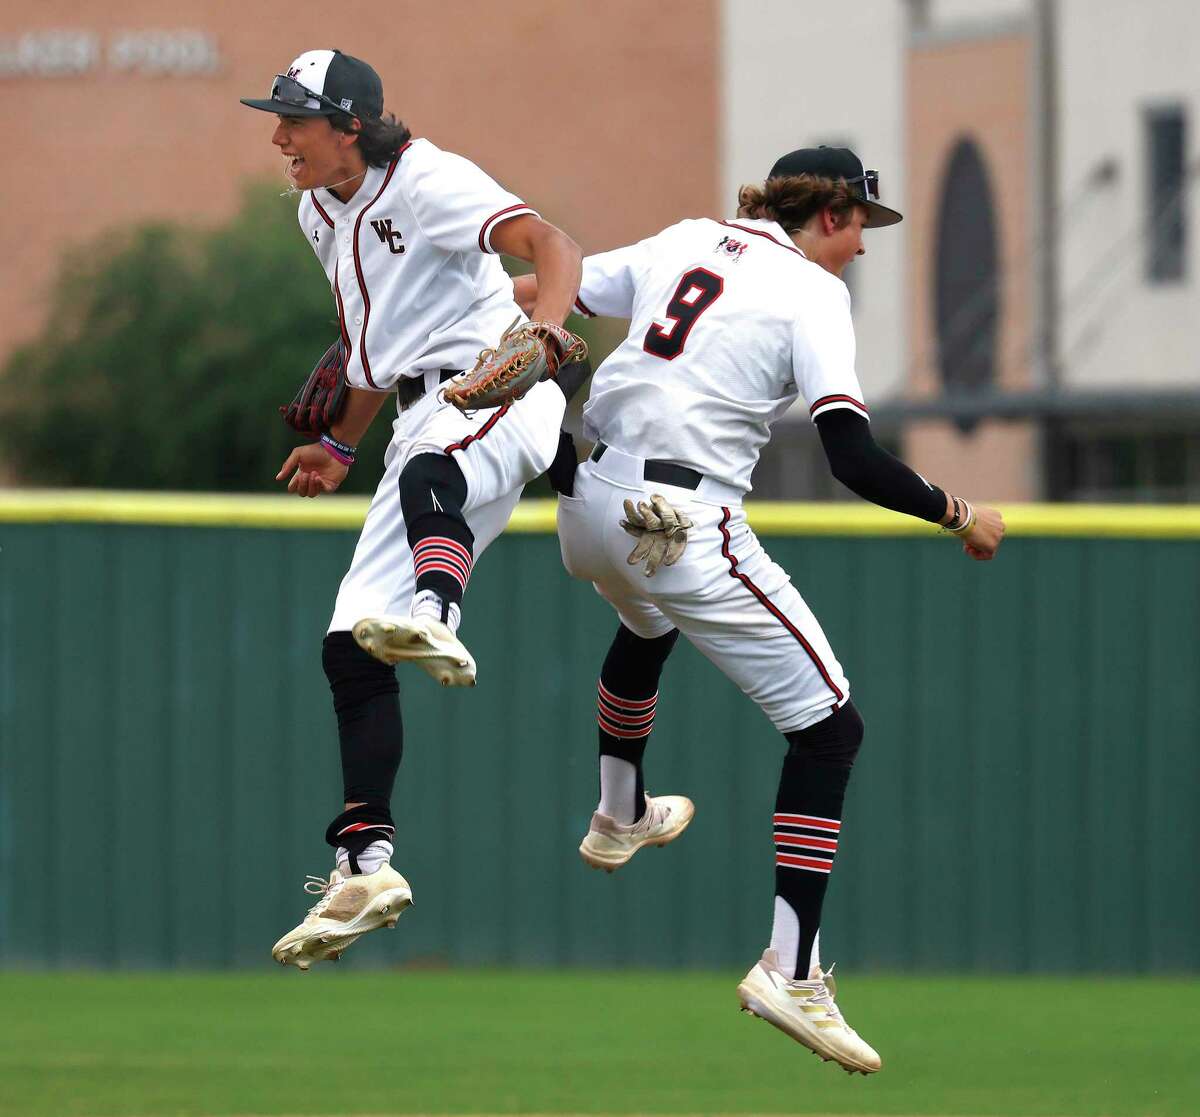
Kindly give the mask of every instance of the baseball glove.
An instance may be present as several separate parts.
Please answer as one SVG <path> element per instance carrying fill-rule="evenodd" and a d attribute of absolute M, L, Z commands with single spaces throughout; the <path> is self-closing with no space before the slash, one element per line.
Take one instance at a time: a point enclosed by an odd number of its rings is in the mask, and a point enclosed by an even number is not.
<path fill-rule="evenodd" d="M 289 405 L 278 408 L 285 422 L 301 434 L 314 437 L 329 432 L 332 425 L 340 418 L 348 399 L 348 383 L 346 375 L 346 349 L 340 337 L 329 348 L 318 362 Z"/>
<path fill-rule="evenodd" d="M 629 565 L 644 563 L 643 572 L 648 577 L 654 576 L 660 565 L 673 566 L 683 554 L 687 544 L 687 532 L 694 525 L 686 514 L 676 509 L 661 495 L 653 494 L 649 503 L 639 502 L 636 507 L 630 499 L 624 499 L 625 518 L 619 525 L 638 541 L 626 560 Z"/>
<path fill-rule="evenodd" d="M 443 398 L 463 411 L 493 408 L 519 400 L 531 387 L 545 376 L 554 377 L 560 366 L 587 358 L 587 344 L 565 328 L 549 322 L 529 322 L 519 326 L 515 321 L 505 332 L 495 348 L 482 350 L 473 368 L 443 388 Z"/>

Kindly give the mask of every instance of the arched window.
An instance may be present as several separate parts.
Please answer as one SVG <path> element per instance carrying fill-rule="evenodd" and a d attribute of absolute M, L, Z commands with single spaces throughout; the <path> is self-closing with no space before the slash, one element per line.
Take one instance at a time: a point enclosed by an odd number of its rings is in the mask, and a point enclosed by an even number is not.
<path fill-rule="evenodd" d="M 995 379 L 998 324 L 1000 316 L 1001 284 L 995 210 L 989 177 L 977 144 L 964 136 L 953 148 L 943 177 L 938 209 L 935 249 L 934 299 L 940 375 L 946 394 L 976 393 L 989 387 Z"/>

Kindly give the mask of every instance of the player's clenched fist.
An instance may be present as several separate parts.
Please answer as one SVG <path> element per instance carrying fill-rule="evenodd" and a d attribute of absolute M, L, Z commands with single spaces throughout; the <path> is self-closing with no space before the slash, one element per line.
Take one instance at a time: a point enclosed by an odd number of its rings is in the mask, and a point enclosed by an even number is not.
<path fill-rule="evenodd" d="M 288 491 L 303 497 L 314 497 L 335 491 L 348 474 L 349 466 L 331 455 L 321 443 L 313 443 L 294 448 L 277 474 L 276 481 L 282 481 L 290 475 Z"/>
<path fill-rule="evenodd" d="M 965 553 L 971 558 L 982 561 L 990 560 L 994 557 L 1005 534 L 1005 525 L 1001 513 L 993 508 L 977 505 L 974 509 L 974 521 L 967 532 L 962 536 Z"/>

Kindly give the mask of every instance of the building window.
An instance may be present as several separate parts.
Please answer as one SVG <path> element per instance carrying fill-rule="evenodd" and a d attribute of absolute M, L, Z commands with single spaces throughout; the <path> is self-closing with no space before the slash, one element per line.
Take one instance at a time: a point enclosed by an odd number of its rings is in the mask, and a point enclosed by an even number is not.
<path fill-rule="evenodd" d="M 1157 428 L 1152 424 L 1136 425 L 1070 423 L 1054 437 L 1050 457 L 1049 497 L 1053 500 L 1089 502 L 1191 503 L 1200 500 L 1200 426 Z"/>
<path fill-rule="evenodd" d="M 1147 206 L 1145 217 L 1148 280 L 1158 283 L 1180 282 L 1185 276 L 1187 222 L 1186 117 L 1182 105 L 1149 109 L 1145 117 L 1147 189 L 1145 193 Z"/>
<path fill-rule="evenodd" d="M 1001 292 L 997 224 L 990 179 L 978 145 L 969 138 L 961 138 L 951 152 L 942 181 L 934 249 L 934 306 L 940 375 L 947 394 L 976 393 L 990 388 L 996 376 L 996 354 Z"/>

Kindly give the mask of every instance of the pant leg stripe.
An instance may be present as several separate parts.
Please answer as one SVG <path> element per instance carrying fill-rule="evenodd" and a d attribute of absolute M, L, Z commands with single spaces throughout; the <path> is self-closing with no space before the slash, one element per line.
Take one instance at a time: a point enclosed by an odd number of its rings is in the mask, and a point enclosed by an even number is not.
<path fill-rule="evenodd" d="M 803 648 L 827 685 L 834 695 L 838 705 L 844 700 L 845 694 L 835 684 L 820 658 L 804 636 L 755 584 L 749 577 L 737 569 L 738 559 L 731 552 L 731 537 L 727 527 L 731 516 L 731 509 L 722 506 L 723 517 L 718 527 L 723 537 L 722 554 L 730 564 L 729 575 L 741 582 L 752 594 L 785 628 Z"/>

